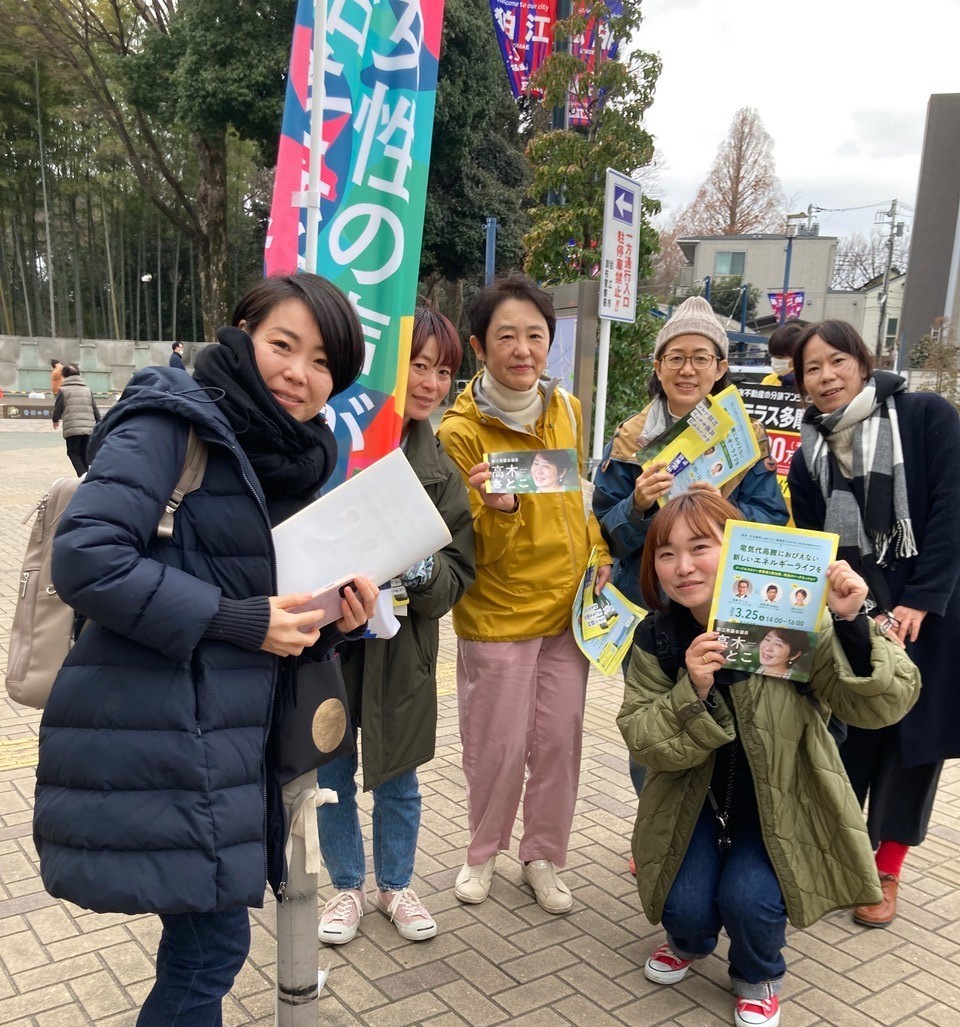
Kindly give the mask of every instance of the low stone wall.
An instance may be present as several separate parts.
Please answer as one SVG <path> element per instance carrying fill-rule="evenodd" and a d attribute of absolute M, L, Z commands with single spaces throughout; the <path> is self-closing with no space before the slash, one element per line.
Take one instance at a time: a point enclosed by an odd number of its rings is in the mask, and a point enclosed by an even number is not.
<path fill-rule="evenodd" d="M 49 394 L 50 360 L 56 357 L 64 363 L 77 363 L 84 379 L 94 392 L 101 395 L 122 390 L 134 372 L 144 367 L 168 364 L 172 343 L 160 341 L 107 340 L 34 338 L 0 335 L 0 388 L 4 393 L 42 391 Z M 191 366 L 194 353 L 202 345 L 186 343 L 184 357 L 187 367 Z"/>

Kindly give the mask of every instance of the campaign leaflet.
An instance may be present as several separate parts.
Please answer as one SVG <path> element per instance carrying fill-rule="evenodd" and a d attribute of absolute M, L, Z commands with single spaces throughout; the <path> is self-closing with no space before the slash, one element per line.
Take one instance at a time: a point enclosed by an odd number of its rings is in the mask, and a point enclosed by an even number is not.
<path fill-rule="evenodd" d="M 671 474 L 679 474 L 732 427 L 732 421 L 714 396 L 708 396 L 666 431 L 634 454 L 634 460 L 645 468 L 654 460 L 664 462 Z"/>
<path fill-rule="evenodd" d="M 800 681 L 809 680 L 819 625 L 824 612 L 828 587 L 826 569 L 836 558 L 838 539 L 837 534 L 731 520 L 726 523 L 718 571 L 708 624 L 727 641 L 726 657 L 730 668 Z"/>
<path fill-rule="evenodd" d="M 594 593 L 593 586 L 599 564 L 599 553 L 597 547 L 593 547 L 573 605 L 572 626 L 576 643 L 592 665 L 606 675 L 617 675 L 632 645 L 635 627 L 647 612 L 630 601 L 609 582 L 598 595 Z"/>
<path fill-rule="evenodd" d="M 507 451 L 492 453 L 484 453 L 483 458 L 490 466 L 491 476 L 484 487 L 489 494 L 525 494 L 580 491 L 581 487 L 577 450 L 572 449 Z"/>
<path fill-rule="evenodd" d="M 745 406 L 736 387 L 731 385 L 712 398 L 730 420 L 731 426 L 687 466 L 677 471 L 672 471 L 675 477 L 668 499 L 685 493 L 695 481 L 706 481 L 719 488 L 735 477 L 751 467 L 760 458 L 760 448 Z"/>

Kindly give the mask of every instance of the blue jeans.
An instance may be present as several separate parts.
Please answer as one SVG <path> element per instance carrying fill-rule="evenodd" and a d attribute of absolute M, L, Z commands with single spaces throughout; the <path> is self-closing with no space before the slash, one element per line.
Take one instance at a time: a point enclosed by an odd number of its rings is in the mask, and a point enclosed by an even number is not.
<path fill-rule="evenodd" d="M 662 919 L 673 951 L 683 958 L 699 958 L 714 951 L 721 926 L 725 928 L 729 937 L 729 973 L 736 996 L 761 1000 L 779 992 L 786 965 L 781 951 L 785 945 L 786 911 L 781 891 L 762 840 L 758 820 L 735 826 L 730 851 L 723 857 L 718 846 L 719 829 L 711 807 L 705 802 L 688 848 L 665 903 Z"/>
<path fill-rule="evenodd" d="M 420 823 L 421 799 L 416 772 L 411 770 L 385 781 L 373 789 L 373 812 L 372 816 L 374 872 L 377 885 L 381 890 L 400 890 L 409 887 L 412 878 Z M 326 804 L 317 809 L 321 852 L 333 886 L 336 890 L 363 889 L 366 875 L 364 848 L 356 800 L 357 757 L 356 753 L 330 761 L 317 770 L 318 786 L 335 790 L 339 798 L 338 804 Z"/>
<path fill-rule="evenodd" d="M 163 927 L 156 960 L 156 982 L 145 1000 L 136 1023 L 138 1027 L 222 1027 L 221 1000 L 229 991 L 246 958 L 250 945 L 250 927 L 247 907 L 214 912 L 160 915 Z"/>

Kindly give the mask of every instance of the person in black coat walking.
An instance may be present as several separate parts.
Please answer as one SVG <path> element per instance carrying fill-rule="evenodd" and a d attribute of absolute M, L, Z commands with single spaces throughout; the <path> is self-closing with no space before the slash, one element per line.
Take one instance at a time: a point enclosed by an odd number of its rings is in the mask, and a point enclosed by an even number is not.
<path fill-rule="evenodd" d="M 294 683 L 297 658 L 320 659 L 347 637 L 355 637 L 373 611 L 377 588 L 364 578 L 345 591 L 337 623 L 318 631 L 315 613 L 292 613 L 309 595 L 277 596 L 271 528 L 314 499 L 337 459 L 333 433 L 319 412 L 332 394 L 349 386 L 360 370 L 364 350 L 360 323 L 342 292 L 315 274 L 262 280 L 239 303 L 232 322 L 198 358 L 195 379 L 167 367 L 139 371 L 93 436 L 91 470 L 61 520 L 54 546 L 52 576 L 59 594 L 87 621 L 54 684 L 41 724 L 33 832 L 44 884 L 51 894 L 99 912 L 158 912 L 164 925 L 157 955 L 157 979 L 140 1012 L 138 1027 L 212 1027 L 221 1023 L 221 1002 L 245 960 L 250 940 L 248 906 L 261 906 L 266 882 L 283 890 L 283 812 L 268 734 L 279 702 Z M 172 538 L 158 539 L 157 526 L 182 469 L 191 426 L 208 449 L 202 486 L 187 495 L 176 513 Z"/>
<path fill-rule="evenodd" d="M 845 322 L 832 320 L 808 327 L 797 341 L 794 363 L 798 390 L 812 402 L 801 425 L 801 446 L 792 459 L 789 482 L 796 526 L 834 531 L 840 535 L 839 556 L 850 562 L 869 583 L 871 611 L 882 629 L 903 644 L 921 672 L 923 688 L 915 708 L 898 724 L 875 732 L 851 727 L 840 752 L 860 804 L 869 797 L 868 824 L 885 901 L 855 909 L 854 920 L 868 927 L 887 927 L 895 916 L 900 874 L 908 849 L 924 841 L 944 759 L 960 757 L 960 691 L 956 688 L 955 645 L 960 629 L 960 419 L 955 408 L 934 393 L 908 393 L 902 377 L 873 367 L 872 359 L 858 332 Z"/>
<path fill-rule="evenodd" d="M 186 370 L 183 358 L 184 346 L 182 342 L 176 342 L 172 344 L 172 351 L 168 362 L 170 367 L 179 368 L 177 369 Z"/>

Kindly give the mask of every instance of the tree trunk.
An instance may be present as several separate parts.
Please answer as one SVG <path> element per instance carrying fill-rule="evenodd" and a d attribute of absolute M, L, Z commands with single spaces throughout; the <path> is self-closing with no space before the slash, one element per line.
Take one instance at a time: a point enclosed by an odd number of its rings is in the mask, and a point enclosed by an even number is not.
<path fill-rule="evenodd" d="M 204 339 L 209 342 L 214 340 L 217 328 L 227 323 L 230 311 L 227 222 L 226 133 L 214 137 L 194 136 L 199 161 L 198 200 L 200 229 L 197 240 Z"/>

